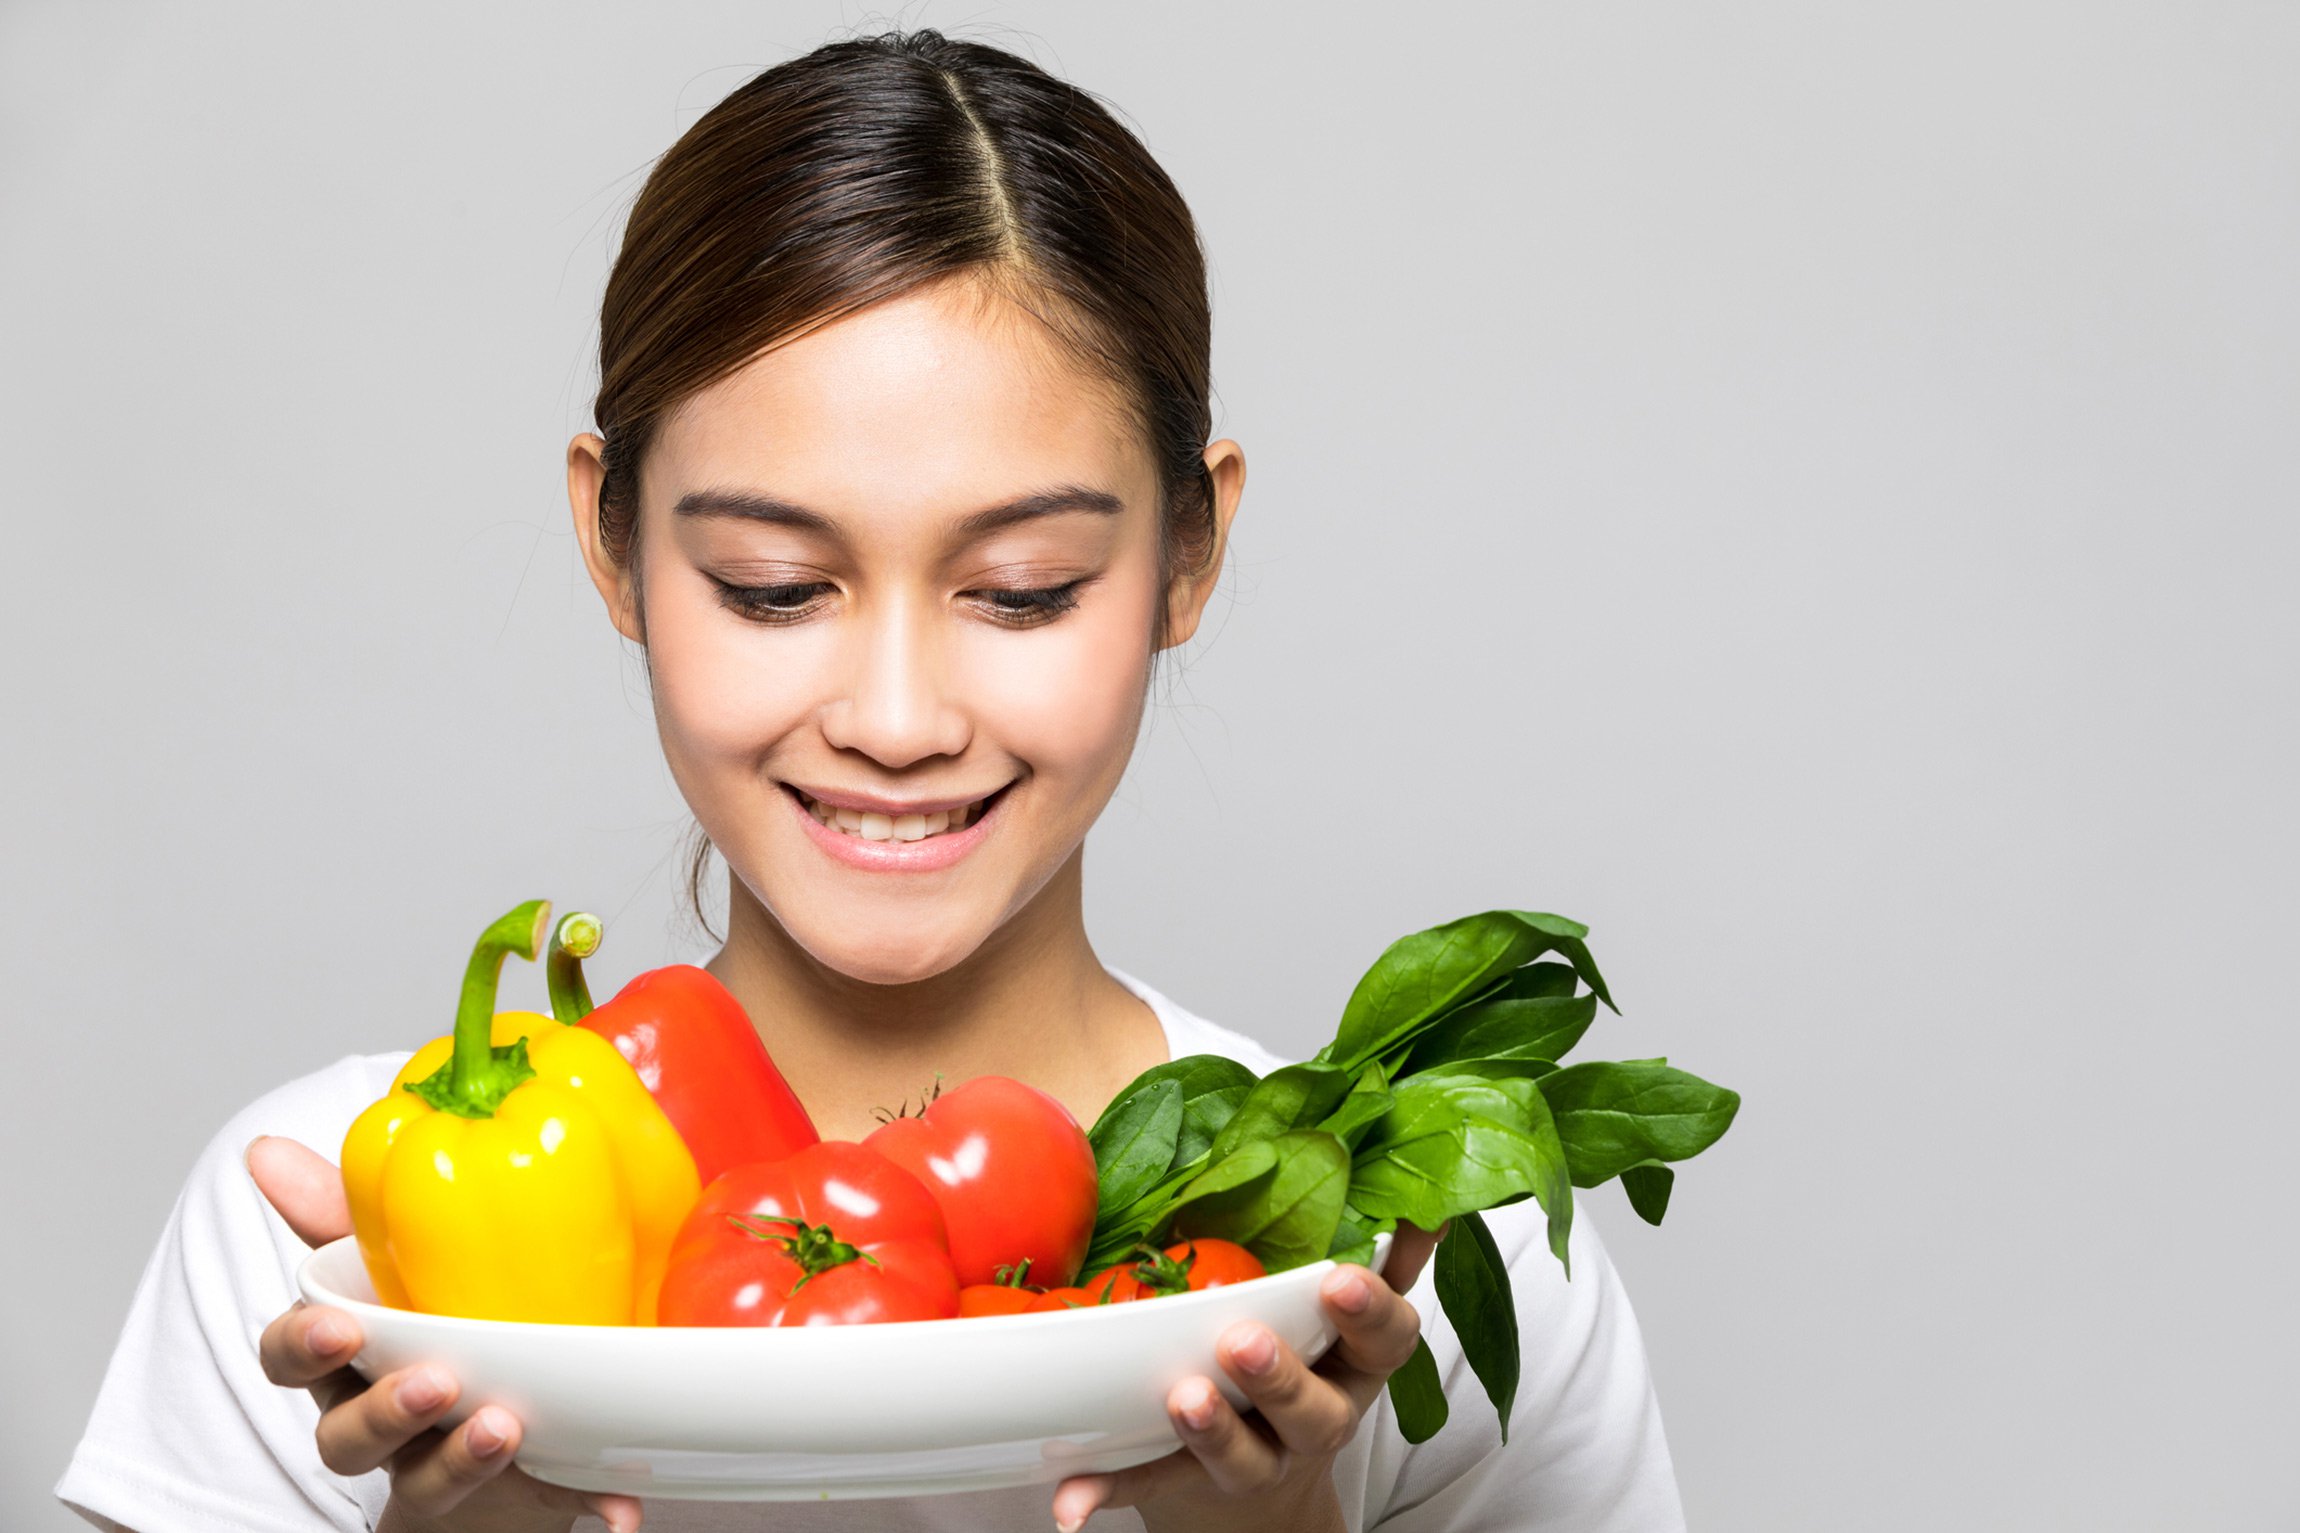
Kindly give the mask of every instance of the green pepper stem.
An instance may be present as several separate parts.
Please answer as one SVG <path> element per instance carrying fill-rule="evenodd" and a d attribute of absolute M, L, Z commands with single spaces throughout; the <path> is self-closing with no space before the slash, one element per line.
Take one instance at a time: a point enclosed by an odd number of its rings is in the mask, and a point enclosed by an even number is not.
<path fill-rule="evenodd" d="M 493 1017 L 503 961 L 514 952 L 532 962 L 542 950 L 550 912 L 549 901 L 537 900 L 524 903 L 492 923 L 479 937 L 464 975 L 449 1060 L 436 1074 L 406 1087 L 439 1109 L 469 1118 L 490 1118 L 503 1098 L 534 1073 L 526 1058 L 525 1038 L 501 1050 L 492 1046 Z"/>
<path fill-rule="evenodd" d="M 603 937 L 603 925 L 594 914 L 578 911 L 561 918 L 551 937 L 545 967 L 552 1014 L 561 1024 L 575 1026 L 595 1009 L 580 961 L 595 954 Z"/>

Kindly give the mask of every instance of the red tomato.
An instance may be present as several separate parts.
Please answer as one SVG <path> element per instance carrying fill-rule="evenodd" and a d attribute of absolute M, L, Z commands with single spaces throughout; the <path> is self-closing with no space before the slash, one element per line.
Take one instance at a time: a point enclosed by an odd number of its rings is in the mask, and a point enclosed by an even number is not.
<path fill-rule="evenodd" d="M 704 1191 L 675 1238 L 658 1300 L 657 1323 L 668 1326 L 823 1325 L 947 1318 L 958 1313 L 958 1285 L 947 1249 L 942 1215 L 931 1194 L 915 1178 L 871 1149 L 851 1142 L 821 1140 L 780 1161 L 748 1164 L 723 1173 Z"/>
<path fill-rule="evenodd" d="M 946 1219 L 952 1258 L 962 1285 L 991 1284 L 998 1268 L 1027 1261 L 1042 1282 L 1064 1284 L 1075 1275 L 1091 1242 L 1097 1203 L 1097 1169 L 1086 1134 L 1063 1105 L 1043 1091 L 1006 1077 L 984 1075 L 939 1096 L 919 1116 L 894 1118 L 862 1141 L 914 1174 L 934 1195 Z"/>
<path fill-rule="evenodd" d="M 1113 1279 L 1113 1302 L 1125 1302 L 1187 1291 L 1198 1291 L 1267 1275 L 1261 1262 L 1242 1246 L 1223 1239 L 1208 1238 L 1179 1242 L 1158 1253 L 1142 1247 L 1148 1254 L 1134 1262 L 1110 1269 L 1103 1276 Z"/>

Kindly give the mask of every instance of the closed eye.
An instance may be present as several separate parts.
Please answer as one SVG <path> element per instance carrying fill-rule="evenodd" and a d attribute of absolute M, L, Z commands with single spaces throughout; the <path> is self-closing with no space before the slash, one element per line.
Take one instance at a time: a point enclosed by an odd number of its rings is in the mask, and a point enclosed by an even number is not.
<path fill-rule="evenodd" d="M 1031 626 L 1049 621 L 1075 608 L 1079 603 L 1079 592 L 1088 582 L 1087 576 L 1060 585 L 1031 588 L 986 588 L 967 593 L 998 621 L 1017 627 Z"/>
<path fill-rule="evenodd" d="M 791 582 L 752 586 L 738 585 L 712 577 L 723 606 L 750 620 L 770 624 L 796 623 L 816 613 L 839 588 L 827 581 Z M 995 621 L 1016 628 L 1044 624 L 1079 606 L 1081 591 L 1093 577 L 1083 577 L 1053 586 L 979 588 L 962 594 Z"/>
<path fill-rule="evenodd" d="M 799 620 L 813 611 L 824 597 L 837 589 L 828 582 L 785 583 L 761 586 L 739 586 L 713 578 L 718 587 L 722 605 L 752 620 L 770 623 L 785 623 Z"/>

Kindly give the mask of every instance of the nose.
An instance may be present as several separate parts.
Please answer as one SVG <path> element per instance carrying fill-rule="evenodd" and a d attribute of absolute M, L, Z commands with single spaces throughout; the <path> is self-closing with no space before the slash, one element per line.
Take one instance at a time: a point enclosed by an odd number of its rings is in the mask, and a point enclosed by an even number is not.
<path fill-rule="evenodd" d="M 968 715 L 949 691 L 947 662 L 930 616 L 908 602 L 888 601 L 853 623 L 847 686 L 822 709 L 821 726 L 826 739 L 835 749 L 856 751 L 890 770 L 899 770 L 933 757 L 961 755 L 972 738 Z"/>

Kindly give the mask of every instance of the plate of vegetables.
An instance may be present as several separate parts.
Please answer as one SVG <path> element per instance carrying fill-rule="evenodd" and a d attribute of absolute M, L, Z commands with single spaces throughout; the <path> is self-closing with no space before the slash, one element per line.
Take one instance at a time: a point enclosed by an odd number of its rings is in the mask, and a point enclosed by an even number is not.
<path fill-rule="evenodd" d="M 595 1007 L 580 973 L 600 923 L 529 900 L 490 925 L 473 948 L 452 1033 L 425 1044 L 347 1134 L 341 1161 L 355 1234 L 311 1253 L 297 1279 L 306 1300 L 350 1310 L 366 1335 L 353 1367 L 369 1378 L 424 1361 L 447 1366 L 463 1386 L 449 1425 L 494 1402 L 523 1420 L 519 1465 L 535 1477 L 581 1490 L 730 1501 L 905 1496 L 1056 1480 L 1146 1462 L 1179 1446 L 1163 1404 L 1174 1383 L 1201 1374 L 1245 1408 L 1215 1354 L 1223 1330 L 1250 1318 L 1312 1360 L 1333 1343 L 1317 1284 L 1341 1260 L 1381 1269 L 1399 1220 L 1446 1231 L 1434 1258 L 1437 1294 L 1503 1421 L 1516 1386 L 1517 1346 L 1507 1271 L 1479 1211 L 1535 1197 L 1562 1263 L 1575 1188 L 1620 1178 L 1639 1214 L 1659 1224 L 1680 1162 L 1729 1128 L 1739 1097 L 1657 1060 L 1560 1064 L 1610 998 L 1576 922 L 1532 912 L 1488 911 L 1394 942 L 1359 983 L 1328 1046 L 1265 1077 L 1221 1055 L 1177 1058 L 1137 1076 L 1089 1129 L 1027 1083 L 985 1076 L 936 1093 L 857 1142 L 820 1140 L 735 1000 L 702 970 L 679 964 L 644 974 Z M 1389 1383 L 1401 1430 L 1417 1442 L 1441 1428 L 1449 1410 L 1427 1345 Z M 502 965 L 512 955 L 544 961 L 552 1014 L 494 1009 Z"/>

